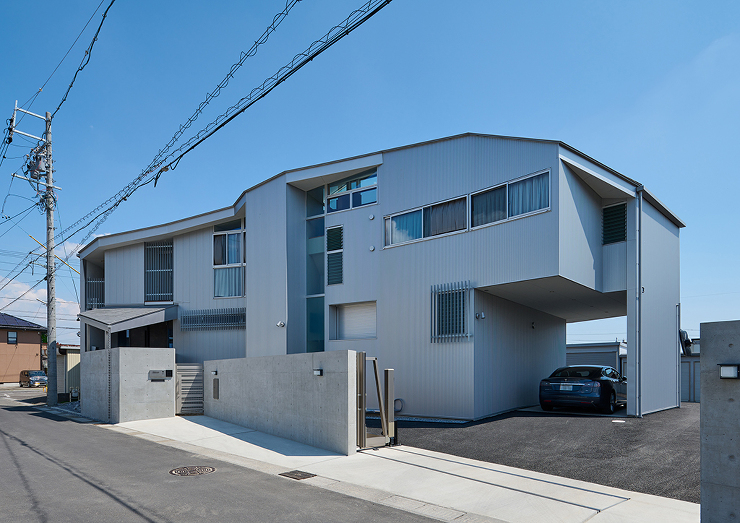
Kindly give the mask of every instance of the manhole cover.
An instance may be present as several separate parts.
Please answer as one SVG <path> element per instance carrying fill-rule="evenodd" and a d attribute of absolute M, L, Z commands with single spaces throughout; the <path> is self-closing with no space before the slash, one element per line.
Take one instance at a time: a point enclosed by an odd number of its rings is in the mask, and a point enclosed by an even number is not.
<path fill-rule="evenodd" d="M 295 470 L 292 471 L 281 473 L 279 475 L 293 479 L 298 480 L 308 479 L 309 478 L 317 476 L 314 474 L 302 471 Z"/>
<path fill-rule="evenodd" d="M 215 472 L 216 469 L 214 467 L 204 466 L 187 466 L 174 469 L 168 472 L 171 474 L 178 476 L 192 476 L 208 474 Z"/>

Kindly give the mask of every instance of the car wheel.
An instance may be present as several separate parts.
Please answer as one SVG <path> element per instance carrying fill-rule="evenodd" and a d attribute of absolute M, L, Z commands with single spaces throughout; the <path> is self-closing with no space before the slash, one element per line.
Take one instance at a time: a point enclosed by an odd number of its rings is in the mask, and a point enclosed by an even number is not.
<path fill-rule="evenodd" d="M 547 411 L 551 411 L 553 410 L 553 406 L 549 405 L 541 404 L 541 406 L 542 410 Z"/>
<path fill-rule="evenodd" d="M 608 404 L 604 407 L 604 412 L 608 414 L 613 414 L 616 410 L 617 404 L 616 399 L 616 395 L 614 391 L 612 391 L 610 395 L 610 399 Z"/>

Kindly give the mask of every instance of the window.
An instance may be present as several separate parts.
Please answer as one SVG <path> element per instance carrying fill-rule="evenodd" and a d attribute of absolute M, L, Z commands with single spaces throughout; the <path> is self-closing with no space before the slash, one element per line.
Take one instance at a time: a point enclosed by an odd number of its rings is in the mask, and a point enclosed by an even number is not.
<path fill-rule="evenodd" d="M 386 232 L 385 245 L 392 245 L 467 229 L 466 219 L 467 211 L 466 199 L 465 197 L 425 207 L 421 209 L 400 214 L 386 218 L 385 223 Z"/>
<path fill-rule="evenodd" d="M 458 341 L 468 337 L 468 308 L 467 304 L 469 295 L 470 283 L 468 281 L 432 286 L 432 315 L 431 319 L 432 327 L 432 335 L 431 339 L 433 343 L 438 342 Z"/>
<path fill-rule="evenodd" d="M 235 308 L 191 310 L 182 312 L 180 316 L 180 327 L 181 331 L 213 330 L 223 330 L 244 329 L 246 326 L 246 307 Z M 172 342 L 171 328 L 169 334 L 170 342 Z"/>
<path fill-rule="evenodd" d="M 343 226 L 329 228 L 326 231 L 327 268 L 327 285 L 343 284 Z"/>
<path fill-rule="evenodd" d="M 626 203 L 618 204 L 603 208 L 603 231 L 602 235 L 603 245 L 626 241 Z"/>
<path fill-rule="evenodd" d="M 243 289 L 245 258 L 242 248 L 242 241 L 245 237 L 241 219 L 214 226 L 213 245 L 214 291 L 214 297 L 238 297 L 243 296 Z"/>
<path fill-rule="evenodd" d="M 172 239 L 158 242 L 145 243 L 145 302 L 161 302 L 173 300 L 173 242 Z"/>
<path fill-rule="evenodd" d="M 507 187 L 506 185 L 476 194 L 471 197 L 471 226 L 475 227 L 504 220 L 507 218 Z"/>
<path fill-rule="evenodd" d="M 330 213 L 349 209 L 371 204 L 377 202 L 377 168 L 368 170 L 328 185 L 327 213 Z"/>
<path fill-rule="evenodd" d="M 368 339 L 376 337 L 376 302 L 363 302 L 330 306 L 330 330 L 331 334 L 330 339 L 335 340 Z"/>
<path fill-rule="evenodd" d="M 306 295 L 324 294 L 324 289 L 325 227 L 324 222 L 324 217 L 320 216 L 306 221 L 306 252 L 307 256 L 306 275 Z"/>
<path fill-rule="evenodd" d="M 17 344 L 17 332 L 12 331 L 8 331 L 7 334 L 7 343 L 13 345 Z"/>
<path fill-rule="evenodd" d="M 529 177 L 519 181 L 508 184 L 508 204 L 509 217 L 511 217 L 532 212 L 549 207 L 549 171 L 541 174 Z"/>

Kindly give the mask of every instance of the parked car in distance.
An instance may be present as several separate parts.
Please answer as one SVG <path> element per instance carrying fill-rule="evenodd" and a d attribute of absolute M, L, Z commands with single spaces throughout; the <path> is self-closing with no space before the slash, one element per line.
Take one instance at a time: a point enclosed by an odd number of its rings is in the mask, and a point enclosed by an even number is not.
<path fill-rule="evenodd" d="M 44 371 L 38 370 L 23 370 L 20 374 L 19 384 L 21 388 L 25 386 L 30 387 L 34 387 L 47 386 L 47 377 Z"/>
<path fill-rule="evenodd" d="M 614 368 L 606 366 L 596 366 L 578 365 L 558 368 L 551 375 L 540 382 L 539 393 L 539 399 L 542 409 L 548 411 L 556 407 L 594 407 L 606 413 L 612 413 L 617 409 L 618 405 L 626 403 L 626 378 L 620 375 Z"/>

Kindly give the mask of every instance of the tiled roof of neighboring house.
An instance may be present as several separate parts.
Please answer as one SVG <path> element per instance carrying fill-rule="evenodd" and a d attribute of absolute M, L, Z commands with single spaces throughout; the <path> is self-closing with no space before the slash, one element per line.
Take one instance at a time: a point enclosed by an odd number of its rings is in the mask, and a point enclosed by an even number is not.
<path fill-rule="evenodd" d="M 0 313 L 0 328 L 14 328 L 22 330 L 32 330 L 47 331 L 46 327 L 30 322 L 4 313 Z"/>

